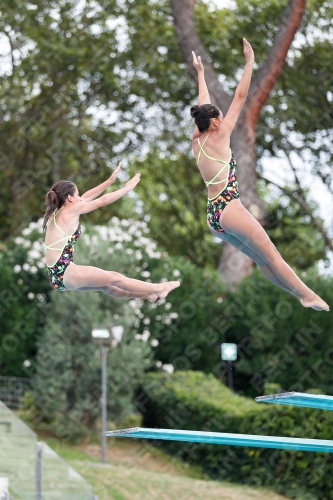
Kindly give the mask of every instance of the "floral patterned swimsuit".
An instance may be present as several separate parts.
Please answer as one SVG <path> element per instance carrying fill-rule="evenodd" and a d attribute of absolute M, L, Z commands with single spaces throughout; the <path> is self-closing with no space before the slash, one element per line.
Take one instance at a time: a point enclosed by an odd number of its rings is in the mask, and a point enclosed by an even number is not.
<path fill-rule="evenodd" d="M 45 244 L 45 249 L 48 249 L 58 251 L 62 251 L 61 255 L 55 263 L 51 266 L 47 266 L 48 271 L 51 284 L 56 290 L 62 291 L 67 290 L 63 282 L 64 274 L 67 268 L 74 258 L 74 247 L 76 242 L 81 235 L 81 227 L 79 223 L 75 232 L 71 235 L 66 235 L 59 227 L 56 222 L 56 217 L 61 209 L 54 212 L 53 216 L 49 221 L 47 225 L 52 221 L 53 221 L 58 230 L 65 236 L 58 240 L 47 246 Z M 55 248 L 52 246 L 64 240 L 67 240 L 62 248 Z"/>
<path fill-rule="evenodd" d="M 209 181 L 204 181 L 207 187 L 210 185 L 214 185 L 225 182 L 226 184 L 223 190 L 214 198 L 208 198 L 207 207 L 207 223 L 216 231 L 221 232 L 225 231 L 221 228 L 220 221 L 220 216 L 227 205 L 234 199 L 239 199 L 238 184 L 236 174 L 236 159 L 233 153 L 231 151 L 231 158 L 228 163 L 208 156 L 204 150 L 203 147 L 208 137 L 208 134 L 201 146 L 199 138 L 198 142 L 200 149 L 197 160 L 198 165 L 201 152 L 209 159 L 220 162 L 224 164 L 218 173 Z M 216 178 L 220 175 L 225 168 L 228 168 L 228 174 L 223 180 L 214 182 Z"/>

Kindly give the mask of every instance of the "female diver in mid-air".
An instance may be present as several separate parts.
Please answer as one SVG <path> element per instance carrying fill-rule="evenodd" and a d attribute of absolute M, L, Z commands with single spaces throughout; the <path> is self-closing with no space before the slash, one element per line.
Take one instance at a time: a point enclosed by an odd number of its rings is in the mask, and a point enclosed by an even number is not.
<path fill-rule="evenodd" d="M 242 204 L 239 198 L 236 174 L 236 160 L 230 149 L 230 135 L 235 126 L 246 98 L 250 84 L 254 60 L 254 55 L 251 44 L 243 38 L 244 52 L 246 63 L 242 77 L 235 92 L 234 98 L 225 117 L 222 114 L 221 110 L 211 103 L 204 75 L 204 68 L 200 58 L 193 53 L 193 64 L 198 73 L 199 93 L 198 105 L 192 106 L 191 115 L 195 121 L 196 127 L 193 134 L 193 150 L 196 157 L 198 166 L 208 190 L 207 220 L 209 228 L 213 234 L 222 240 L 229 243 L 248 256 L 257 264 L 268 279 L 275 284 L 298 298 L 304 307 L 311 307 L 316 310 L 322 310 L 329 311 L 329 306 L 317 295 L 302 282 L 283 259 L 260 224 Z"/>
<path fill-rule="evenodd" d="M 88 213 L 99 208 L 110 204 L 122 197 L 136 186 L 140 180 L 140 174 L 136 174 L 133 178 L 126 183 L 125 187 L 97 198 L 106 188 L 115 182 L 121 163 L 116 169 L 108 180 L 80 196 L 76 184 L 65 180 L 57 182 L 46 195 L 46 211 L 44 217 L 43 228 L 46 232 L 45 244 L 47 268 L 52 286 L 59 291 L 69 290 L 86 291 L 99 291 L 116 298 L 141 298 L 154 302 L 159 298 L 165 298 L 171 290 L 179 286 L 179 281 L 174 281 L 155 284 L 128 278 L 117 272 L 103 270 L 95 267 L 76 265 L 73 261 L 74 246 L 81 233 L 79 219 L 80 215 Z"/>

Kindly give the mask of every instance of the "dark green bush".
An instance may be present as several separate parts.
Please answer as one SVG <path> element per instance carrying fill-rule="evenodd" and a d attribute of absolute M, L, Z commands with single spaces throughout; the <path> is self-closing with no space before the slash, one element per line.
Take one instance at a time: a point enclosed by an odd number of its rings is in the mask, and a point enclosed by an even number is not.
<path fill-rule="evenodd" d="M 163 373 L 150 373 L 145 376 L 140 396 L 137 401 L 144 415 L 144 426 L 166 428 L 293 437 L 303 437 L 319 439 L 332 439 L 333 412 L 277 405 L 258 404 L 251 400 L 231 392 L 212 375 L 191 371 L 181 371 L 171 375 Z M 292 498 L 306 500 L 333 500 L 333 479 L 332 456 L 326 453 L 319 453 L 243 447 L 208 445 L 193 443 L 165 442 L 160 444 L 176 456 L 202 466 L 209 476 L 220 479 L 225 479 L 241 483 L 270 487 Z"/>
<path fill-rule="evenodd" d="M 243 391 L 249 398 L 263 394 L 265 383 L 278 383 L 283 390 L 302 392 L 310 388 L 319 388 L 324 393 L 331 394 L 333 379 L 333 346 L 332 323 L 330 315 L 325 313 L 316 313 L 312 308 L 303 308 L 297 299 L 269 282 L 259 270 L 255 271 L 241 282 L 233 293 L 228 293 L 221 306 L 219 325 L 225 324 L 226 332 L 218 338 L 218 342 L 235 342 L 238 346 L 238 359 L 234 366 L 234 386 L 237 391 Z M 300 279 L 331 305 L 332 277 L 319 276 L 315 270 L 300 273 Z M 219 376 L 213 364 L 211 370 L 202 369 Z"/>

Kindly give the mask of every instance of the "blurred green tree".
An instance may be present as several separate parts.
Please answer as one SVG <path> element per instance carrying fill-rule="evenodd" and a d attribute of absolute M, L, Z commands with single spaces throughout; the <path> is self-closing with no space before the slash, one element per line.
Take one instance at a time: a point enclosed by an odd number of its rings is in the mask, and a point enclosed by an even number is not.
<path fill-rule="evenodd" d="M 88 428 L 92 428 L 96 420 L 100 415 L 101 379 L 101 364 L 98 347 L 92 343 L 91 335 L 93 324 L 122 324 L 125 332 L 121 343 L 116 347 L 111 347 L 107 357 L 107 379 L 109 419 L 123 418 L 135 411 L 132 402 L 134 392 L 144 371 L 151 363 L 150 345 L 134 338 L 135 332 L 133 325 L 135 315 L 128 305 L 121 307 L 110 298 L 109 311 L 102 308 L 101 295 L 92 292 L 88 293 L 72 292 L 54 295 L 52 306 L 44 333 L 39 339 L 33 390 L 40 419 L 52 424 L 59 437 L 73 438 L 80 435 Z M 115 319 L 114 310 L 118 313 L 119 319 Z"/>
<path fill-rule="evenodd" d="M 94 114 L 99 103 L 98 94 L 101 86 L 102 72 L 107 75 L 107 92 L 111 101 L 113 92 L 117 93 L 117 77 L 110 67 L 110 47 L 117 46 L 117 29 L 108 27 L 110 11 L 117 3 L 109 1 L 109 9 L 102 13 L 98 5 L 90 1 L 80 7 L 76 1 L 54 2 L 41 1 L 37 3 L 15 2 L 1 5 L 0 30 L 4 47 L 8 46 L 8 58 L 3 57 L 2 81 L 0 99 L 1 116 L 0 121 L 1 135 L 7 139 L 2 142 L 0 150 L 0 180 L 1 184 L 0 217 L 0 240 L 5 239 L 23 229 L 32 219 L 36 220 L 42 214 L 44 196 L 53 183 L 62 178 L 67 178 L 77 182 L 81 191 L 95 185 L 110 176 L 110 167 L 116 165 L 114 148 L 123 138 L 105 126 L 99 126 L 94 119 Z M 99 216 L 100 220 L 109 216 L 103 210 Z M 112 101 L 109 109 L 104 112 L 112 115 Z M 124 205 L 130 201 L 127 196 Z"/>
<path fill-rule="evenodd" d="M 279 196 L 275 193 L 273 193 L 273 189 L 265 187 L 260 189 L 261 196 L 266 202 L 266 222 L 265 229 L 273 242 L 287 261 L 294 269 L 305 270 L 313 267 L 316 262 L 321 261 L 329 266 L 326 255 L 327 245 L 320 228 L 324 226 L 322 219 L 317 214 L 314 222 L 308 213 L 303 210 L 297 199 L 285 195 Z M 312 201 L 310 207 L 311 213 L 318 212 L 318 205 Z"/>
<path fill-rule="evenodd" d="M 152 338 L 151 342 L 154 348 L 154 359 L 161 364 L 171 364 L 175 370 L 193 369 L 205 371 L 213 371 L 219 356 L 218 334 L 211 325 L 220 322 L 220 328 L 223 329 L 223 319 L 221 315 L 221 305 L 225 292 L 225 284 L 217 270 L 201 269 L 184 257 L 170 256 L 165 255 L 163 266 L 158 259 L 151 259 L 148 263 L 147 270 L 152 281 L 160 281 L 169 277 L 181 280 L 181 286 L 168 296 L 161 306 L 154 304 L 145 303 L 141 310 L 142 316 L 139 320 L 141 329 L 146 324 Z"/>
<path fill-rule="evenodd" d="M 303 308 L 298 301 L 278 288 L 273 291 L 273 285 L 262 276 L 258 269 L 252 275 L 244 280 L 233 294 L 226 297 L 221 311 L 229 326 L 223 340 L 238 343 L 238 360 L 234 363 L 235 389 L 252 396 L 262 394 L 266 383 L 277 383 L 284 390 L 300 392 L 311 389 L 320 389 L 322 393 L 331 394 L 332 376 L 332 354 L 333 350 L 332 333 L 329 314 L 314 315 L 313 310 Z M 300 278 L 312 289 L 330 303 L 332 276 L 323 277 L 313 270 L 301 272 Z"/>

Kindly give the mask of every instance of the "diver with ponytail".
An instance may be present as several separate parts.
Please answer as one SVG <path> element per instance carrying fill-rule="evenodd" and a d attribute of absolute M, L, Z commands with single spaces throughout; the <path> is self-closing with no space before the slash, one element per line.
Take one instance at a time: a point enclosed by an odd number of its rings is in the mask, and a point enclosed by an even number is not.
<path fill-rule="evenodd" d="M 118 298 L 142 298 L 154 302 L 159 298 L 165 298 L 171 290 L 179 286 L 179 281 L 175 281 L 160 283 L 148 283 L 138 280 L 128 278 L 117 272 L 107 271 L 91 266 L 82 266 L 74 264 L 74 247 L 81 234 L 81 229 L 79 221 L 80 216 L 112 203 L 134 189 L 140 180 L 140 174 L 136 174 L 124 187 L 116 191 L 99 196 L 108 187 L 114 183 L 121 166 L 121 162 L 109 179 L 103 183 L 80 196 L 77 187 L 73 182 L 62 180 L 54 184 L 45 197 L 46 208 L 44 216 L 43 227 L 46 233 L 45 242 L 46 262 L 51 284 L 56 290 L 100 291 L 108 295 Z"/>
<path fill-rule="evenodd" d="M 46 228 L 49 218 L 54 214 L 56 210 L 62 207 L 65 203 L 68 195 L 74 196 L 76 185 L 69 181 L 60 181 L 52 186 L 51 190 L 47 193 L 45 198 L 46 210 L 44 216 L 43 227 L 43 231 Z"/>

